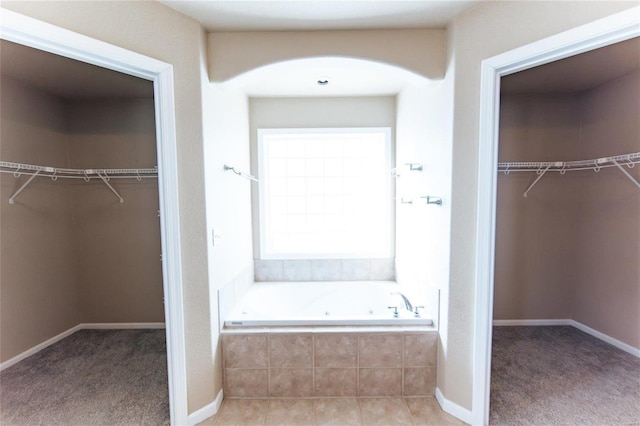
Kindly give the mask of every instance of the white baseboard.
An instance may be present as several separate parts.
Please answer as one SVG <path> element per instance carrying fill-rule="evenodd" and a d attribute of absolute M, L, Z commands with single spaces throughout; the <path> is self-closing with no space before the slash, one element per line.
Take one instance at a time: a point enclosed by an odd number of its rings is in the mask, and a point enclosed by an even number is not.
<path fill-rule="evenodd" d="M 156 329 L 165 328 L 165 323 L 81 323 L 23 352 L 4 362 L 0 363 L 0 371 L 1 371 L 13 365 L 34 354 L 82 329 Z"/>
<path fill-rule="evenodd" d="M 571 325 L 572 320 L 568 319 L 524 319 L 520 320 L 493 320 L 493 325 L 496 326 L 550 326 Z"/>
<path fill-rule="evenodd" d="M 214 401 L 207 405 L 192 413 L 188 417 L 188 425 L 191 426 L 196 425 L 202 422 L 208 418 L 216 414 L 219 410 L 223 400 L 223 390 L 221 389 L 218 394 Z"/>
<path fill-rule="evenodd" d="M 55 343 L 67 337 L 72 334 L 81 329 L 81 323 L 45 341 L 23 352 L 4 362 L 0 364 L 0 371 L 1 371 L 17 363 L 30 356 Z"/>
<path fill-rule="evenodd" d="M 455 417 L 468 424 L 472 424 L 472 412 L 469 410 L 445 398 L 442 393 L 438 387 L 436 387 L 435 396 L 442 409 L 442 410 Z"/>
<path fill-rule="evenodd" d="M 616 347 L 639 358 L 640 358 L 640 349 L 634 347 L 614 338 L 589 327 L 579 322 L 570 319 L 570 325 L 580 330 Z"/>
<path fill-rule="evenodd" d="M 165 329 L 165 323 L 161 322 L 151 322 L 149 323 L 83 323 L 79 325 L 81 329 Z"/>
<path fill-rule="evenodd" d="M 523 320 L 493 320 L 493 326 L 556 326 L 561 325 L 574 327 L 618 348 L 639 358 L 640 358 L 640 349 L 634 347 L 585 325 L 577 321 L 570 319 L 527 319 Z"/>

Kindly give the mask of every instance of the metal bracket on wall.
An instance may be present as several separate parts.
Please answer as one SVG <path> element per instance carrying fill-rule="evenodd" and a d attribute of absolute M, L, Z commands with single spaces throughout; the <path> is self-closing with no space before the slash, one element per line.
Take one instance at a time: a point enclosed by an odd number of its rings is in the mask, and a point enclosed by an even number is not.
<path fill-rule="evenodd" d="M 427 195 L 419 197 L 426 200 L 426 204 L 429 205 L 433 204 L 435 205 L 442 206 L 443 202 L 441 197 Z"/>

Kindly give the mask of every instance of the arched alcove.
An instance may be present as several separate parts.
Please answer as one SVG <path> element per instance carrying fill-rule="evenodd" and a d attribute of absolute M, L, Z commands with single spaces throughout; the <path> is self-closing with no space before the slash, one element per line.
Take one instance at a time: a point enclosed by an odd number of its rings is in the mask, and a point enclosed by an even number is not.
<path fill-rule="evenodd" d="M 447 67 L 446 32 L 442 29 L 404 29 L 400 30 L 337 31 L 280 31 L 258 32 L 216 32 L 208 34 L 208 69 L 211 82 L 224 82 L 261 67 L 288 61 L 318 57 L 332 57 L 359 58 L 373 62 L 385 63 L 409 70 L 428 79 L 438 80 L 444 78 Z M 419 54 L 415 51 L 419 45 Z"/>
<path fill-rule="evenodd" d="M 293 97 L 320 96 L 326 97 L 351 96 L 396 95 L 406 87 L 424 88 L 439 82 L 439 80 L 432 80 L 401 67 L 381 62 L 365 59 L 346 57 L 326 56 L 282 61 L 262 66 L 243 73 L 231 79 L 215 85 L 221 88 L 240 91 L 252 97 L 276 97 L 289 96 Z"/>
<path fill-rule="evenodd" d="M 386 62 L 348 56 L 317 56 L 280 61 L 255 67 L 232 78 L 205 86 L 203 91 L 205 144 L 204 153 L 209 247 L 209 282 L 216 287 L 210 292 L 219 297 L 210 304 L 220 308 L 216 313 L 221 325 L 264 268 L 254 266 L 269 266 L 268 262 L 282 262 L 281 278 L 267 277 L 264 281 L 284 280 L 285 261 L 290 272 L 299 264 L 300 268 L 287 276 L 304 276 L 304 261 L 316 265 L 325 260 L 331 260 L 326 269 L 339 265 L 343 269 L 351 260 L 369 265 L 392 265 L 394 273 L 390 280 L 395 280 L 416 306 L 424 306 L 437 329 L 440 305 L 446 302 L 438 294 L 448 287 L 451 183 L 451 122 L 453 82 L 449 79 L 431 79 L 403 67 Z M 260 177 L 257 142 L 259 129 L 381 128 L 391 128 L 393 153 L 383 166 L 394 176 L 390 207 L 392 211 L 393 249 L 379 256 L 326 257 L 274 258 L 260 252 L 260 184 L 224 170 L 224 165 L 233 166 L 236 170 Z M 426 196 L 436 196 L 442 200 L 442 206 L 427 202 Z M 421 372 L 430 377 L 435 383 L 435 368 Z M 366 280 L 372 280 L 374 267 L 370 267 Z M 408 163 L 424 165 L 420 170 L 409 167 Z M 371 233 L 381 232 L 387 229 L 371 227 Z M 321 280 L 317 277 L 296 279 L 304 281 Z M 349 281 L 340 270 L 340 279 Z M 350 263 L 345 269 L 357 269 Z"/>

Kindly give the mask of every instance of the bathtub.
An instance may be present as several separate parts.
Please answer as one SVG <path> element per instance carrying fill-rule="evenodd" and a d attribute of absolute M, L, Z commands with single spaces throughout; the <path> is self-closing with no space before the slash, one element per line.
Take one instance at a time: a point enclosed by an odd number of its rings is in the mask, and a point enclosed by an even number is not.
<path fill-rule="evenodd" d="M 432 326 L 431 313 L 422 308 L 418 316 L 406 309 L 401 297 L 395 293 L 400 291 L 399 284 L 389 281 L 350 281 L 348 282 L 260 282 L 250 286 L 246 294 L 224 320 L 224 327 L 228 329 L 243 327 L 348 326 Z M 398 315 L 394 316 L 393 309 L 389 309 L 390 305 L 397 307 Z M 418 301 L 411 301 L 418 305 L 427 305 Z"/>

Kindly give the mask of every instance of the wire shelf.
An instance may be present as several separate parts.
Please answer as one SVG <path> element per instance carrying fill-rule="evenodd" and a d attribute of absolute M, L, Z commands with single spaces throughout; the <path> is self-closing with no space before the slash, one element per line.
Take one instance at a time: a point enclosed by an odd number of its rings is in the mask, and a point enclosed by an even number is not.
<path fill-rule="evenodd" d="M 539 175 L 529 186 L 523 194 L 525 198 L 529 192 L 547 172 L 558 172 L 564 175 L 568 171 L 592 170 L 598 172 L 603 168 L 616 167 L 633 183 L 640 189 L 640 182 L 629 173 L 627 169 L 633 169 L 636 164 L 640 164 L 640 152 L 636 152 L 622 155 L 585 160 L 561 162 L 498 162 L 498 172 L 508 175 L 512 172 L 535 172 Z"/>
<path fill-rule="evenodd" d="M 140 181 L 144 178 L 157 178 L 158 174 L 157 166 L 153 168 L 97 169 L 78 169 L 64 168 L 0 161 L 0 173 L 11 173 L 16 179 L 23 175 L 31 177 L 9 198 L 9 203 L 13 204 L 16 197 L 37 177 L 47 177 L 55 181 L 60 178 L 63 179 L 82 179 L 87 182 L 94 180 L 100 180 L 116 195 L 122 204 L 125 201 L 109 182 L 112 179 L 135 179 Z"/>

